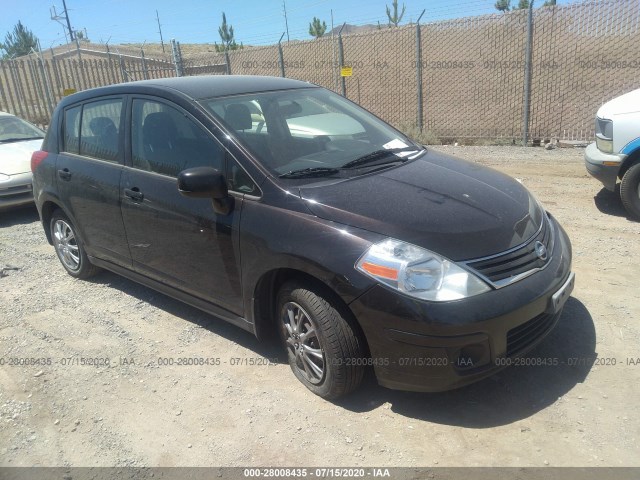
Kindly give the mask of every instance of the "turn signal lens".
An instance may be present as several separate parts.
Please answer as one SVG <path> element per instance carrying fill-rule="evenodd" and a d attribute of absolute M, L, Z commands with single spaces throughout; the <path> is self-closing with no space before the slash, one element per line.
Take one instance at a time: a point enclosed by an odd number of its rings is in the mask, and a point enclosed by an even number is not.
<path fill-rule="evenodd" d="M 399 271 L 396 269 L 374 264 L 369 262 L 364 262 L 361 266 L 363 270 L 372 275 L 375 276 L 392 280 L 397 280 Z"/>

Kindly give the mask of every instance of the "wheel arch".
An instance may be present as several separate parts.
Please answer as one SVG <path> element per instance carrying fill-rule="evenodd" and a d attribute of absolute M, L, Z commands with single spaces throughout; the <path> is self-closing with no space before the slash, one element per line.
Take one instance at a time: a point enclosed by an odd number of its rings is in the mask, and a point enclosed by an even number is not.
<path fill-rule="evenodd" d="M 367 355 L 369 355 L 369 348 L 366 336 L 350 307 L 336 291 L 320 279 L 306 272 L 292 268 L 277 268 L 264 273 L 257 282 L 254 290 L 253 301 L 253 317 L 256 336 L 260 339 L 274 337 L 277 331 L 276 320 L 277 320 L 276 303 L 277 293 L 284 284 L 289 281 L 296 281 L 310 285 L 318 289 L 331 301 L 333 306 L 342 314 L 350 320 L 362 338 Z"/>
<path fill-rule="evenodd" d="M 54 212 L 59 209 L 65 213 L 63 208 L 59 204 L 52 200 L 46 200 L 42 205 L 40 209 L 42 223 L 48 243 L 53 246 L 53 240 L 51 236 L 50 222 Z"/>
<path fill-rule="evenodd" d="M 640 147 L 627 156 L 627 157 L 622 164 L 619 170 L 618 174 L 618 178 L 621 180 L 629 169 L 634 165 L 640 162 Z"/>

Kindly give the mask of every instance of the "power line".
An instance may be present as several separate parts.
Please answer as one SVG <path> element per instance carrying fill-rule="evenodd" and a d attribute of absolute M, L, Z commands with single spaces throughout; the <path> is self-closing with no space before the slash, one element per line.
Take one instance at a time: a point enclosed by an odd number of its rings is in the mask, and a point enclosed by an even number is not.
<path fill-rule="evenodd" d="M 69 43 L 68 42 L 67 37 L 67 31 L 64 23 L 62 23 L 62 19 L 67 19 L 66 8 L 64 11 L 64 17 L 60 15 L 58 15 L 55 6 L 52 6 L 50 10 L 51 17 L 51 21 L 52 20 L 58 23 L 63 27 L 63 31 L 65 38 L 65 42 Z"/>
<path fill-rule="evenodd" d="M 328 0 L 312 0 L 287 6 L 284 0 L 282 4 L 282 10 L 275 9 L 265 15 L 241 18 L 237 21 L 232 22 L 244 43 L 262 44 L 275 42 L 282 32 L 278 27 L 277 21 L 265 22 L 265 19 L 273 19 L 286 13 L 285 22 L 289 40 L 306 38 L 308 32 L 306 26 L 310 9 L 328 3 Z M 211 20 L 204 19 L 209 15 L 200 15 L 200 20 L 191 20 L 170 15 L 164 24 L 160 24 L 158 11 L 156 11 L 157 32 L 163 46 L 163 31 L 168 27 L 172 32 L 189 24 L 188 37 L 181 40 L 192 43 L 203 42 L 213 43 L 214 30 L 210 27 L 203 27 L 211 24 Z M 465 0 L 448 6 L 440 5 L 428 9 L 423 19 L 423 25 L 445 18 L 454 18 L 459 15 L 469 16 L 478 13 L 489 13 L 492 7 L 488 4 L 488 0 Z M 350 15 L 356 11 L 366 11 L 364 7 L 371 5 L 370 1 L 348 2 L 349 6 L 333 10 L 336 25 L 346 21 L 351 25 L 375 24 L 379 22 L 386 27 L 387 20 L 382 8 L 378 15 Z M 99 36 L 112 36 L 120 42 L 140 43 L 142 38 L 130 39 L 131 30 L 130 26 L 147 24 L 147 21 L 128 21 L 108 26 L 103 24 Z M 252 30 L 250 26 L 265 23 L 269 24 L 268 31 L 263 30 L 259 35 L 251 34 Z M 420 15 L 421 9 L 406 11 L 405 21 Z M 163 15 L 166 20 L 167 12 L 163 11 Z M 196 10 L 201 10 L 209 7 L 201 7 Z M 62 21 L 67 19 L 61 15 Z M 242 31 L 249 34 L 243 36 Z"/>

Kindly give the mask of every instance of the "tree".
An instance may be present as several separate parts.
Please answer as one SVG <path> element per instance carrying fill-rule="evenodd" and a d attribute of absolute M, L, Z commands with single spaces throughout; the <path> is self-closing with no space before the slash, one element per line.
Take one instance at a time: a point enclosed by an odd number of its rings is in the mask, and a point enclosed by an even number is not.
<path fill-rule="evenodd" d="M 217 52 L 222 52 L 230 50 L 235 50 L 243 47 L 241 42 L 239 46 L 236 42 L 234 36 L 234 31 L 233 26 L 227 25 L 226 14 L 222 11 L 222 23 L 218 30 L 222 42 L 221 46 L 214 42 L 214 46 Z"/>
<path fill-rule="evenodd" d="M 509 11 L 511 6 L 511 0 L 497 0 L 495 4 L 495 7 L 498 11 L 505 12 Z"/>
<path fill-rule="evenodd" d="M 511 10 L 511 0 L 497 0 L 495 4 L 495 8 L 499 11 L 504 12 Z M 530 0 L 519 0 L 518 5 L 513 7 L 513 10 L 517 10 L 528 9 L 530 5 Z M 545 7 L 551 6 L 555 6 L 558 0 L 546 0 L 542 6 Z"/>
<path fill-rule="evenodd" d="M 386 12 L 388 19 L 389 25 L 390 27 L 392 23 L 396 28 L 401 21 L 406 9 L 404 2 L 403 4 L 401 13 L 398 16 L 398 1 L 394 0 L 392 3 L 393 9 L 393 16 L 389 7 L 390 6 L 386 6 Z"/>
<path fill-rule="evenodd" d="M 326 31 L 327 27 L 326 22 L 322 21 L 314 16 L 312 21 L 309 25 L 309 34 L 315 38 L 319 38 L 323 36 Z"/>
<path fill-rule="evenodd" d="M 18 22 L 14 27 L 13 32 L 8 32 L 3 43 L 0 43 L 0 50 L 4 50 L 3 58 L 12 58 L 30 54 L 32 49 L 37 50 L 37 37 L 19 21 Z"/>
<path fill-rule="evenodd" d="M 90 42 L 89 38 L 88 37 L 83 30 L 76 30 L 75 33 L 76 36 L 79 41 L 84 42 Z"/>

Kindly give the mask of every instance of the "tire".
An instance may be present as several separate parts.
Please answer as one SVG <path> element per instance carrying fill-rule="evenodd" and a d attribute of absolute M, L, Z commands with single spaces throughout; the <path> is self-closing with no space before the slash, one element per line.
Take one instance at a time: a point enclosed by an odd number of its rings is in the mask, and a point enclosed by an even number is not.
<path fill-rule="evenodd" d="M 361 382 L 365 371 L 366 358 L 364 341 L 355 323 L 338 303 L 325 291 L 307 282 L 286 282 L 280 290 L 277 299 L 277 319 L 280 335 L 288 356 L 290 367 L 295 375 L 309 390 L 323 398 L 330 400 L 336 399 L 357 389 Z"/>
<path fill-rule="evenodd" d="M 59 209 L 53 212 L 50 223 L 50 230 L 51 236 L 56 253 L 61 263 L 67 272 L 72 276 L 79 279 L 85 279 L 93 276 L 99 272 L 99 268 L 91 264 L 87 256 L 83 245 L 78 235 L 75 227 L 64 213 Z"/>
<path fill-rule="evenodd" d="M 629 215 L 637 220 L 640 220 L 640 162 L 628 169 L 621 181 L 620 194 L 622 202 Z"/>

